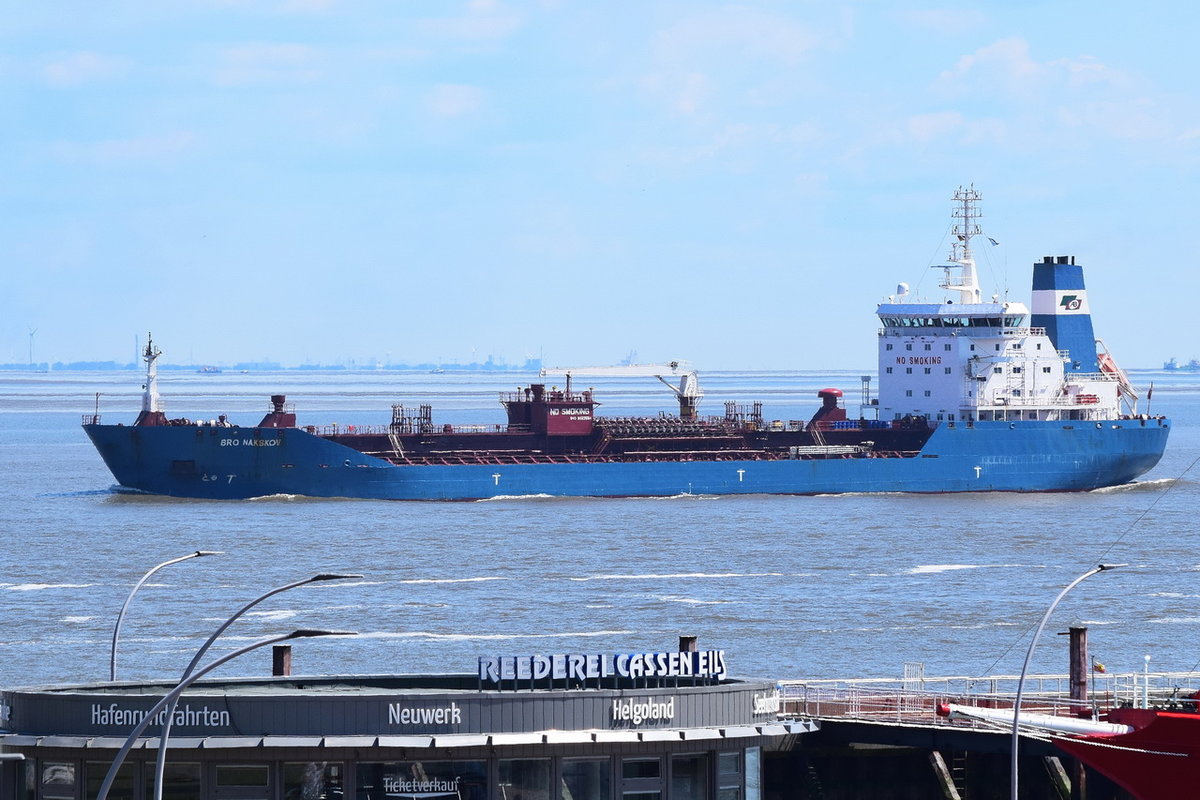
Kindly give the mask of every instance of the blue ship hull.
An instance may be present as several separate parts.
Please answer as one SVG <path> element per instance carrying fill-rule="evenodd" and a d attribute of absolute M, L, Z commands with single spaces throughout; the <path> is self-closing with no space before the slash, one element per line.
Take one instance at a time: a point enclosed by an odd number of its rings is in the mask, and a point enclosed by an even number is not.
<path fill-rule="evenodd" d="M 861 492 L 1082 491 L 1130 482 L 1154 467 L 1164 450 L 1171 423 L 1164 418 L 1081 422 L 1020 421 L 938 425 L 918 454 L 909 457 L 849 456 L 773 460 L 579 461 L 574 463 L 436 464 L 393 464 L 297 428 L 84 425 L 86 431 L 121 486 L 157 494 L 191 498 L 240 499 L 281 494 L 323 497 L 411 500 L 468 500 L 531 495 L 610 497 L 669 496 L 684 494 L 826 494 Z"/>

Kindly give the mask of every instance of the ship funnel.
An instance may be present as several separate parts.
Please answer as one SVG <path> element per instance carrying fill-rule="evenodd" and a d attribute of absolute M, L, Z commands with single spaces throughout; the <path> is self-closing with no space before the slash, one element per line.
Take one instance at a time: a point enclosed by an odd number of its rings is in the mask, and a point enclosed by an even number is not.
<path fill-rule="evenodd" d="M 1069 351 L 1070 359 L 1066 366 L 1066 372 L 1099 373 L 1099 366 L 1095 338 L 1085 286 L 1082 267 L 1076 264 L 1073 256 L 1045 256 L 1041 262 L 1034 264 L 1031 305 L 1031 326 L 1044 328 L 1057 349 Z"/>

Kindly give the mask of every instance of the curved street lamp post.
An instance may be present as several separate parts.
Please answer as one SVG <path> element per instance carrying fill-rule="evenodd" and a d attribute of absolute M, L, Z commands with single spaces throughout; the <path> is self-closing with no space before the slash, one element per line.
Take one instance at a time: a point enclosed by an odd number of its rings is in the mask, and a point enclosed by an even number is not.
<path fill-rule="evenodd" d="M 114 628 L 110 656 L 110 681 L 116 681 L 116 654 L 119 635 L 123 619 L 135 594 L 150 577 L 161 569 L 171 565 L 198 557 L 224 554 L 220 551 L 207 551 L 199 550 L 187 555 L 166 561 L 154 567 L 144 574 L 128 595 L 119 613 Z"/>
<path fill-rule="evenodd" d="M 1100 564 L 1078 577 L 1064 588 L 1048 608 L 1037 628 L 1027 651 L 1018 683 L 1013 710 L 1011 768 L 1011 800 L 1018 800 L 1018 763 L 1019 719 L 1025 678 L 1038 640 L 1051 615 L 1059 603 L 1070 590 L 1087 578 L 1093 575 L 1127 565 L 1123 564 Z"/>
<path fill-rule="evenodd" d="M 273 596 L 297 587 L 320 582 L 364 577 L 358 574 L 321 573 L 316 575 L 275 588 L 259 596 L 242 607 L 219 626 L 198 650 L 184 671 L 181 680 L 187 680 L 197 665 L 219 636 L 235 621 L 256 605 Z M 161 728 L 158 751 L 156 756 L 153 800 L 162 800 L 163 780 L 165 765 L 166 750 L 178 697 L 169 703 Z"/>
<path fill-rule="evenodd" d="M 97 795 L 96 800 L 106 800 L 110 789 L 118 771 L 137 739 L 149 725 L 157 714 L 176 701 L 183 692 L 194 682 L 223 664 L 252 650 L 291 639 L 325 636 L 348 636 L 357 634 L 352 632 L 300 629 L 287 634 L 273 636 L 252 643 L 219 658 L 203 668 L 182 680 L 150 709 L 130 734 L 114 758 Z"/>

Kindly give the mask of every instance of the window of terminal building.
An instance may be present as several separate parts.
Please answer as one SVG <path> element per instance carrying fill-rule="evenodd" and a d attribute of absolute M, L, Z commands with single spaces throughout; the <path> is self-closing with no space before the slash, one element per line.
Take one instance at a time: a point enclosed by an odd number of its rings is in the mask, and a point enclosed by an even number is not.
<path fill-rule="evenodd" d="M 662 764 L 660 758 L 624 758 L 621 764 L 621 800 L 662 800 Z"/>
<path fill-rule="evenodd" d="M 41 761 L 40 794 L 42 798 L 53 798 L 57 800 L 75 800 L 76 794 L 76 766 L 75 762 L 55 761 Z"/>
<path fill-rule="evenodd" d="M 369 763 L 358 763 L 356 771 L 356 800 L 414 800 L 439 797 L 457 800 L 487 800 L 487 763 L 483 761 L 412 761 Z"/>
<path fill-rule="evenodd" d="M 15 796 L 16 800 L 37 800 L 38 774 L 36 762 L 32 759 L 26 759 L 18 769 L 17 782 Z M 4 789 L 0 785 L 0 795 Z"/>
<path fill-rule="evenodd" d="M 671 784 L 670 795 L 671 800 L 708 800 L 709 760 L 707 754 L 672 755 L 671 762 Z"/>
<path fill-rule="evenodd" d="M 214 789 L 213 796 L 218 800 L 268 800 L 272 795 L 270 781 L 271 775 L 270 766 L 266 764 L 217 764 L 214 768 Z"/>
<path fill-rule="evenodd" d="M 201 800 L 201 768 L 199 763 L 173 763 L 169 761 L 164 765 L 162 784 L 162 800 Z M 154 795 L 154 777 L 152 769 L 145 769 L 144 774 L 144 797 L 151 799 Z"/>
<path fill-rule="evenodd" d="M 344 796 L 344 766 L 341 762 L 315 761 L 299 763 L 284 763 L 283 768 L 283 792 L 284 800 L 341 800 Z"/>
<path fill-rule="evenodd" d="M 107 796 L 113 800 L 132 800 L 136 783 L 136 774 L 137 764 L 126 760 L 118 770 Z M 90 761 L 84 763 L 85 799 L 94 800 L 98 797 L 100 789 L 111 765 L 111 761 L 96 762 Z M 153 779 L 153 768 L 148 772 Z M 43 797 L 54 796 L 43 793 Z"/>
<path fill-rule="evenodd" d="M 743 785 L 742 752 L 727 752 L 717 754 L 717 783 L 718 787 L 717 800 L 741 800 Z"/>
<path fill-rule="evenodd" d="M 745 750 L 745 800 L 761 800 L 762 796 L 761 763 L 761 747 L 750 747 Z"/>
<path fill-rule="evenodd" d="M 561 800 L 612 800 L 612 767 L 609 758 L 564 758 L 561 765 Z"/>
<path fill-rule="evenodd" d="M 498 776 L 499 792 L 494 796 L 508 800 L 549 800 L 551 783 L 551 761 L 547 758 L 540 759 L 499 759 L 498 764 Z"/>

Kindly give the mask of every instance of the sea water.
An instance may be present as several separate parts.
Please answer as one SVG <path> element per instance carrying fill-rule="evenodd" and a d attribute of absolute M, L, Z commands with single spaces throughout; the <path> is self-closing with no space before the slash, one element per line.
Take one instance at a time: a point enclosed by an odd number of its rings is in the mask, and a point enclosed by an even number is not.
<path fill-rule="evenodd" d="M 299 640 L 292 655 L 295 674 L 474 672 L 480 656 L 636 652 L 673 649 L 679 635 L 697 635 L 701 649 L 724 649 L 730 674 L 778 679 L 900 677 L 906 662 L 920 662 L 928 676 L 1018 673 L 1032 630 L 1060 589 L 1099 561 L 1130 565 L 1089 578 L 1063 600 L 1040 644 L 1032 671 L 1063 674 L 1067 667 L 1066 640 L 1052 635 L 1072 625 L 1088 626 L 1091 653 L 1112 672 L 1140 671 L 1148 654 L 1154 671 L 1193 671 L 1200 662 L 1200 534 L 1200 373 L 1134 372 L 1135 384 L 1154 387 L 1149 413 L 1169 415 L 1175 425 L 1163 461 L 1134 485 L 1071 494 L 1012 494 L 675 497 L 656 499 L 515 498 L 463 503 L 419 503 L 274 497 L 248 501 L 186 500 L 122 493 L 80 427 L 81 416 L 99 409 L 104 421 L 132 423 L 140 406 L 140 376 L 130 372 L 0 373 L 0 687 L 107 680 L 114 623 L 130 589 L 153 565 L 200 549 L 224 552 L 162 569 L 139 590 L 123 623 L 116 661 L 119 680 L 177 677 L 209 634 L 241 606 L 273 588 L 322 572 L 358 573 L 364 577 L 290 590 L 255 607 L 223 635 L 216 653 L 301 627 L 357 631 L 355 638 Z M 390 421 L 392 403 L 433 405 L 435 425 L 503 422 L 497 396 L 537 377 L 503 372 L 425 374 L 385 371 L 162 374 L 160 387 L 169 415 L 253 424 L 267 411 L 269 394 L 286 392 L 302 424 L 382 425 Z M 853 416 L 862 397 L 859 372 L 705 373 L 702 413 L 722 414 L 724 401 L 763 401 L 766 420 L 806 419 L 817 409 L 819 388 L 840 387 Z M 674 405 L 670 391 L 649 378 L 594 382 L 603 415 L 655 414 Z M 271 655 L 263 649 L 231 661 L 219 675 L 269 675 Z"/>

